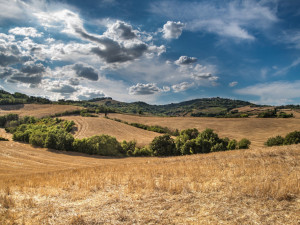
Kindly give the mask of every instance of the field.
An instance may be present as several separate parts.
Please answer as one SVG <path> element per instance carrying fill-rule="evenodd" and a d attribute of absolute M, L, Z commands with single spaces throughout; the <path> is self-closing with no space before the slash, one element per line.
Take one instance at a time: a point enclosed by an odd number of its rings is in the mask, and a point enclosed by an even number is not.
<path fill-rule="evenodd" d="M 113 158 L 87 155 L 73 152 L 67 152 L 33 147 L 28 144 L 13 142 L 11 135 L 0 129 L 0 136 L 9 139 L 9 141 L 0 141 L 0 224 L 71 224 L 75 225 L 94 224 L 300 224 L 300 145 L 294 145 L 268 148 L 262 146 L 268 137 L 287 133 L 294 130 L 299 130 L 300 118 L 280 119 L 267 119 L 249 118 L 235 119 L 193 118 L 183 117 L 179 118 L 145 117 L 116 114 L 108 114 L 111 118 L 115 117 L 129 122 L 165 126 L 175 129 L 197 128 L 201 131 L 207 127 L 214 129 L 222 137 L 226 136 L 238 139 L 245 137 L 250 139 L 254 145 L 248 150 L 240 150 L 176 157 L 141 157 Z M 148 144 L 158 134 L 140 129 L 118 122 L 99 117 L 66 116 L 62 119 L 73 120 L 78 128 L 73 132 L 76 139 L 99 134 L 108 134 L 114 136 L 119 140 L 137 140 L 139 145 Z M 51 110 L 44 105 L 35 111 L 26 106 L 18 111 L 20 115 L 35 115 L 41 117 L 46 112 L 54 114 L 58 110 L 67 111 L 66 106 Z"/>
<path fill-rule="evenodd" d="M 243 138 L 248 138 L 252 142 L 251 147 L 259 147 L 263 146 L 265 141 L 270 137 L 280 135 L 284 135 L 295 130 L 299 130 L 300 126 L 300 117 L 290 118 L 286 118 L 282 119 L 278 118 L 226 118 L 196 117 L 151 117 L 139 116 L 120 114 L 109 114 L 109 117 L 113 118 L 117 118 L 123 120 L 123 121 L 140 123 L 148 125 L 159 125 L 164 127 L 168 127 L 172 129 L 178 129 L 180 130 L 190 128 L 197 128 L 200 132 L 206 128 L 211 128 L 222 137 L 226 137 L 233 138 L 239 140 Z"/>
<path fill-rule="evenodd" d="M 180 157 L 158 158 L 125 158 L 115 159 L 85 156 L 80 154 L 50 151 L 10 142 L 0 142 L 0 177 L 0 224 L 156 224 L 286 224 L 298 224 L 300 220 L 300 201 L 299 197 L 300 183 L 299 179 L 300 165 L 300 145 L 272 148 L 258 148 L 254 150 L 244 150 Z"/>
<path fill-rule="evenodd" d="M 100 117 L 92 117 L 70 116 L 60 117 L 66 120 L 73 120 L 75 123 L 77 128 L 73 135 L 78 138 L 90 137 L 94 135 L 106 134 L 112 136 L 116 137 L 119 142 L 125 140 L 127 141 L 136 140 L 139 146 L 143 146 L 149 144 L 155 137 L 159 135 L 158 133 L 147 131 L 121 123 Z"/>
<path fill-rule="evenodd" d="M 73 111 L 82 108 L 77 106 L 67 105 L 37 104 L 22 104 L 18 105 L 0 105 L 0 116 L 3 115 L 11 113 L 15 114 L 19 114 L 21 116 L 32 116 L 40 118 L 43 117 L 53 115 L 56 113 L 62 113 L 66 111 Z"/>

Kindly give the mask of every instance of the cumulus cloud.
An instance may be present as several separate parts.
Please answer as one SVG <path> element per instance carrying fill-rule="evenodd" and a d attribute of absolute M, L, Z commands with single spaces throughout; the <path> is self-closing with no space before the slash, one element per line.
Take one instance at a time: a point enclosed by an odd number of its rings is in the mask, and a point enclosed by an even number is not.
<path fill-rule="evenodd" d="M 129 94 L 132 95 L 150 95 L 155 94 L 161 91 L 161 89 L 157 87 L 157 85 L 153 83 L 144 84 L 140 83 L 139 83 L 135 85 L 130 87 L 129 90 Z"/>
<path fill-rule="evenodd" d="M 184 29 L 184 24 L 180 22 L 167 21 L 166 25 L 165 23 L 162 30 L 163 33 L 163 37 L 166 39 L 178 39 L 179 37 L 182 33 L 183 27 Z"/>
<path fill-rule="evenodd" d="M 31 27 L 16 27 L 14 28 L 9 30 L 9 33 L 11 33 L 15 35 L 27 36 L 32 37 L 42 37 L 43 33 L 41 32 L 40 34 L 35 28 Z"/>
<path fill-rule="evenodd" d="M 114 23 L 108 25 L 107 31 L 100 35 L 93 34 L 86 31 L 83 25 L 83 22 L 79 16 L 79 15 L 69 10 L 64 10 L 49 14 L 41 13 L 37 14 L 38 18 L 49 25 L 54 24 L 61 22 L 65 24 L 62 32 L 74 35 L 80 38 L 91 42 L 97 46 L 95 46 L 90 48 L 90 52 L 99 56 L 102 60 L 108 64 L 112 64 L 121 63 L 132 61 L 139 58 L 145 54 L 149 54 L 157 52 L 159 55 L 162 51 L 162 49 L 152 44 L 148 44 L 143 41 L 137 34 L 138 31 L 133 30 L 132 26 L 122 21 L 117 21 Z"/>
<path fill-rule="evenodd" d="M 175 93 L 176 92 L 181 92 L 186 90 L 194 86 L 195 84 L 193 83 L 183 82 L 178 84 L 172 85 L 172 88 Z"/>
<path fill-rule="evenodd" d="M 76 74 L 78 77 L 82 77 L 90 80 L 97 81 L 98 79 L 98 74 L 93 67 L 86 65 L 81 64 L 79 63 L 80 64 L 75 64 L 72 68 L 75 70 Z"/>
<path fill-rule="evenodd" d="M 263 104 L 269 104 L 274 105 L 287 104 L 285 103 L 291 101 L 294 99 L 299 99 L 300 97 L 300 80 L 298 80 L 293 82 L 285 81 L 281 81 L 266 83 L 262 83 L 247 87 L 236 90 L 236 93 L 244 95 L 250 95 L 259 97 L 258 103 Z"/>
<path fill-rule="evenodd" d="M 229 83 L 229 87 L 233 87 L 237 85 L 239 83 L 235 81 L 234 81 Z"/>
<path fill-rule="evenodd" d="M 176 65 L 189 65 L 194 63 L 197 62 L 197 58 L 193 57 L 183 56 L 179 56 L 181 57 L 177 60 L 175 62 Z"/>
<path fill-rule="evenodd" d="M 120 38 L 126 40 L 137 38 L 136 31 L 133 30 L 132 26 L 122 21 L 117 20 L 115 23 L 108 27 L 107 31 L 103 34 L 106 36 L 116 38 Z"/>
<path fill-rule="evenodd" d="M 161 1 L 152 3 L 151 7 L 151 11 L 156 14 L 160 15 L 165 18 L 181 20 L 182 22 L 186 24 L 185 29 L 192 31 L 203 31 L 216 34 L 220 36 L 244 40 L 255 40 L 254 35 L 250 31 L 256 30 L 263 31 L 270 27 L 279 20 L 276 15 L 276 3 L 273 4 L 269 1 L 228 1 L 220 3 L 217 1 L 200 1 L 196 2 L 176 1 Z"/>

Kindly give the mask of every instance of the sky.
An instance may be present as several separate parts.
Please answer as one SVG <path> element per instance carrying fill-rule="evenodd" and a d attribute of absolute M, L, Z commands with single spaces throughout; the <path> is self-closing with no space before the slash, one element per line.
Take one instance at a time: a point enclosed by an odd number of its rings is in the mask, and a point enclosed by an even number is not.
<path fill-rule="evenodd" d="M 174 103 L 198 98 L 217 97 L 245 100 L 260 104 L 276 105 L 289 104 L 300 104 L 300 0 L 227 1 L 219 0 L 178 1 L 174 0 L 122 0 L 65 0 L 61 1 L 31 0 L 0 0 L 0 88 L 10 92 L 19 92 L 34 96 L 46 97 L 52 100 L 64 99 L 83 100 L 101 97 L 111 97 L 116 100 L 127 102 L 142 101 L 152 104 L 163 104 Z"/>

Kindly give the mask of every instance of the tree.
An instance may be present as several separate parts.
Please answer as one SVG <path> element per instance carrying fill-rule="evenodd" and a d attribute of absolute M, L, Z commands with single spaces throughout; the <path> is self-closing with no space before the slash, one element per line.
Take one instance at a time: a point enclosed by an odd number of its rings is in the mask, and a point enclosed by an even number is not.
<path fill-rule="evenodd" d="M 152 150 L 155 156 L 168 156 L 175 155 L 176 151 L 174 140 L 167 134 L 164 135 L 155 137 L 153 141 L 151 142 L 150 146 L 150 150 Z"/>

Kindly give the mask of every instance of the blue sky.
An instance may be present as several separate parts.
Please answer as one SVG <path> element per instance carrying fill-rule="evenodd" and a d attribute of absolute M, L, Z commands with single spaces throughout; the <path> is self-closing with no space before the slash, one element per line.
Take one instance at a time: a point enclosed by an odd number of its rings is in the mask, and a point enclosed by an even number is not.
<path fill-rule="evenodd" d="M 284 104 L 300 104 L 300 1 L 293 0 L 287 1 L 274 0 L 248 1 L 150 1 L 90 0 L 80 1 L 0 0 L 0 88 L 12 92 L 20 92 L 36 96 L 43 96 L 55 100 L 63 98 L 84 100 L 97 97 L 108 96 L 121 101 L 143 101 L 153 104 L 162 104 L 206 97 L 224 97 L 251 101 L 256 103 L 277 105 Z"/>

